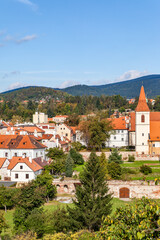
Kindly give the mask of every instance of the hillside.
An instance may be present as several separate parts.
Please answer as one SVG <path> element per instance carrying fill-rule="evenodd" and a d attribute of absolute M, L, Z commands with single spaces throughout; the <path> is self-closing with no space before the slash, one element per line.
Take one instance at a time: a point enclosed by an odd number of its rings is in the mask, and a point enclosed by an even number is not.
<path fill-rule="evenodd" d="M 36 100 L 38 101 L 42 99 L 42 98 L 47 99 L 53 98 L 58 99 L 62 99 L 69 94 L 66 93 L 58 90 L 55 90 L 51 88 L 46 87 L 30 86 L 31 87 L 27 87 L 11 90 L 0 94 L 0 98 L 2 98 L 6 100 L 7 101 L 13 100 L 13 99 L 17 101 L 30 100 Z"/>
<path fill-rule="evenodd" d="M 154 97 L 158 95 L 160 95 L 160 75 L 147 75 L 149 76 L 145 76 L 131 80 L 120 82 L 103 85 L 96 86 L 78 85 L 62 89 L 61 90 L 75 96 L 78 95 L 80 96 L 85 95 L 90 95 L 99 96 L 103 94 L 106 95 L 120 95 L 124 97 L 130 98 L 134 97 L 139 96 L 140 87 L 141 87 L 143 82 L 143 84 L 147 97 Z"/>

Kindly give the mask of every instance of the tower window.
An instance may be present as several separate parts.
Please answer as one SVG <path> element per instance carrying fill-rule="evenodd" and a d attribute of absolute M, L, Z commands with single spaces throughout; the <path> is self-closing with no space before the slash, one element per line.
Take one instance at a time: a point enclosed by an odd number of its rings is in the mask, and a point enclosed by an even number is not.
<path fill-rule="evenodd" d="M 145 122 L 145 116 L 143 115 L 141 115 L 141 122 Z"/>
<path fill-rule="evenodd" d="M 142 133 L 142 136 L 144 136 L 144 133 Z"/>

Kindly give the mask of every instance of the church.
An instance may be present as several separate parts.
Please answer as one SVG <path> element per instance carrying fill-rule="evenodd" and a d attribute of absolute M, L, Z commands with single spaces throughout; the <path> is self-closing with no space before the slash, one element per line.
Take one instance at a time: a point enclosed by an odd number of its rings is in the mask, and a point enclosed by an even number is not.
<path fill-rule="evenodd" d="M 136 153 L 141 154 L 159 155 L 160 153 L 160 112 L 150 112 L 150 110 L 147 104 L 145 94 L 144 88 L 142 85 L 141 89 L 138 104 L 135 110 L 135 149 Z"/>
<path fill-rule="evenodd" d="M 151 112 L 147 104 L 146 98 L 145 95 L 144 87 L 142 85 L 140 92 L 138 104 L 135 110 L 135 112 L 131 112 L 128 117 L 123 117 L 111 119 L 112 125 L 114 131 L 111 135 L 109 141 L 106 142 L 106 146 L 111 147 L 119 147 L 117 148 L 130 146 L 131 147 L 135 147 L 135 153 L 141 155 L 141 154 L 148 155 L 160 155 L 160 112 Z"/>

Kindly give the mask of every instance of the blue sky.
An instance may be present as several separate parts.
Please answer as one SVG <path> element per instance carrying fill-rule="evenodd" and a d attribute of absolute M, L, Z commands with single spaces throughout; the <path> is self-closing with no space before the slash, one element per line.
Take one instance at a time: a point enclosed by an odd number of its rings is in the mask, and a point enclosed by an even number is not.
<path fill-rule="evenodd" d="M 156 74 L 160 73 L 160 5 L 160 0 L 0 0 L 0 79 L 1 87 L 0 91 L 28 85 L 33 85 L 55 87 L 64 87 L 77 84 L 81 84 L 96 85 L 125 80 L 149 74 Z"/>

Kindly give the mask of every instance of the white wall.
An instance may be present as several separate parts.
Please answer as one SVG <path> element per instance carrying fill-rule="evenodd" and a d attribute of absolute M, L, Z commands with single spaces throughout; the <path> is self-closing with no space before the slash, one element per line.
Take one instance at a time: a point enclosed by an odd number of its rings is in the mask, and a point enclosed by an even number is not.
<path fill-rule="evenodd" d="M 45 158 L 45 149 L 0 149 L 0 158 L 8 157 L 6 158 L 11 159 L 12 159 L 13 156 L 15 156 L 16 152 L 18 157 L 22 157 L 24 153 L 26 153 L 26 157 L 36 158 L 37 157 L 43 157 L 44 160 Z M 5 153 L 8 153 L 8 156 L 5 155 Z"/>
<path fill-rule="evenodd" d="M 8 159 L 6 159 L 4 163 L 0 169 L 0 172 L 1 180 L 4 180 L 4 177 L 8 177 L 8 172 L 7 168 L 9 164 L 10 163 Z"/>
<path fill-rule="evenodd" d="M 149 147 L 148 142 L 150 131 L 150 112 L 136 112 L 136 152 L 139 154 L 143 154 L 141 153 L 148 154 L 149 154 Z M 145 122 L 141 122 L 141 116 L 144 115 L 145 117 Z"/>
<path fill-rule="evenodd" d="M 128 146 L 128 130 L 114 130 L 114 134 L 112 134 L 111 133 L 110 138 L 107 142 L 106 140 L 106 147 L 121 147 Z"/>

